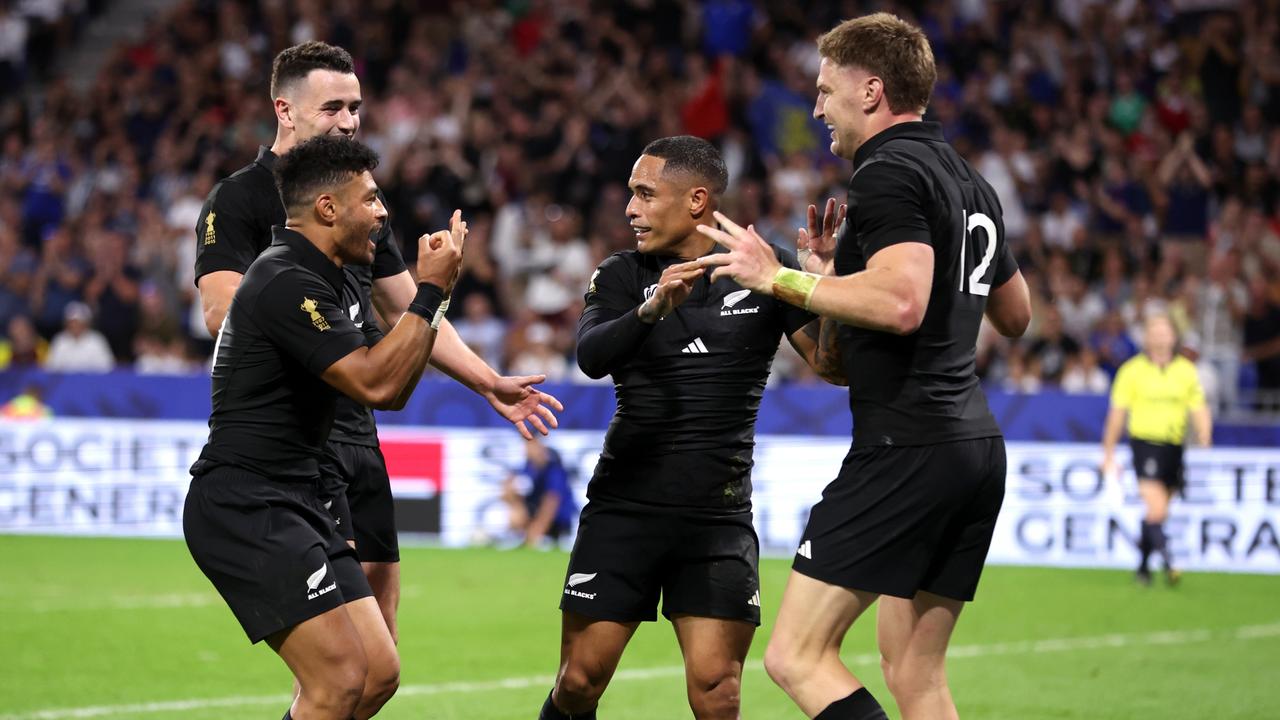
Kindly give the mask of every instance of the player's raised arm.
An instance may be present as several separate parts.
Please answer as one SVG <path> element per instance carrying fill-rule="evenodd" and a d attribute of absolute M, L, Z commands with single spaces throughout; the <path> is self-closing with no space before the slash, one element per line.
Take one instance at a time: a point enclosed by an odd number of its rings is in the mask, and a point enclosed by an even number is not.
<path fill-rule="evenodd" d="M 467 230 L 459 212 L 455 211 L 450 229 L 419 238 L 417 265 L 419 279 L 418 290 L 406 313 L 384 339 L 372 348 L 360 348 L 334 363 L 324 372 L 323 379 L 363 405 L 380 409 L 401 409 L 424 370 L 436 338 L 436 328 L 443 316 L 439 309 L 453 287 L 461 263 L 463 244 Z"/>
<path fill-rule="evenodd" d="M 913 333 L 920 326 L 929 302 L 933 279 L 934 252 L 927 243 L 905 242 L 887 246 L 871 256 L 864 271 L 845 276 L 823 277 L 783 267 L 764 240 L 751 227 L 743 228 L 719 212 L 715 216 L 725 230 L 702 226 L 698 228 L 730 251 L 706 256 L 699 261 L 705 266 L 719 266 L 711 277 L 729 276 L 753 291 L 773 296 L 839 322 L 901 335 Z"/>

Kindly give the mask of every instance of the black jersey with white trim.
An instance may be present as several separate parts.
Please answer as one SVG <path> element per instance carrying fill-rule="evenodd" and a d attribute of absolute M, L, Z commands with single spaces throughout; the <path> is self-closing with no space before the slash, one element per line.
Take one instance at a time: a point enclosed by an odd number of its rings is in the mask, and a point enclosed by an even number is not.
<path fill-rule="evenodd" d="M 839 235 L 835 262 L 838 276 L 864 271 L 868 260 L 882 249 L 898 243 L 917 242 L 933 246 L 934 272 L 929 302 L 920 329 L 905 336 L 842 324 L 840 344 L 854 421 L 854 445 L 921 445 L 1001 435 L 975 372 L 975 344 L 990 289 L 1008 281 L 1018 269 L 1006 242 L 1000 204 L 993 189 L 945 140 L 937 123 L 910 122 L 896 125 L 870 138 L 856 153 L 854 174 L 849 185 L 847 217 Z"/>
<path fill-rule="evenodd" d="M 587 491 L 592 500 L 612 499 L 685 510 L 740 511 L 750 507 L 750 482 L 756 417 L 772 362 L 783 335 L 793 333 L 813 319 L 813 315 L 768 296 L 753 294 L 727 277 L 710 283 L 710 270 L 696 281 L 689 297 L 666 318 L 639 331 L 633 350 L 606 371 L 614 378 L 617 409 L 608 430 L 600 459 Z M 579 352 L 601 353 L 582 339 L 595 328 L 608 322 L 634 322 L 634 312 L 654 292 L 663 269 L 681 260 L 626 251 L 610 256 L 598 269 L 585 296 L 586 306 L 579 324 Z M 787 266 L 797 267 L 794 255 L 774 249 Z"/>

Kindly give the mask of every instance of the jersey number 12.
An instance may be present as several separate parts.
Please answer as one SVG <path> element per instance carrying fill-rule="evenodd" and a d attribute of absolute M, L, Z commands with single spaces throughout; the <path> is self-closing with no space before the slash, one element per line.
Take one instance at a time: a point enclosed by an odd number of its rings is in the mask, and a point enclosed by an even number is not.
<path fill-rule="evenodd" d="M 965 227 L 965 235 L 961 243 L 959 266 L 960 274 L 959 291 L 987 297 L 990 289 L 990 283 L 982 282 L 981 278 L 986 274 L 993 260 L 997 244 L 997 228 L 991 217 L 982 213 L 975 213 L 971 215 L 966 212 Z M 976 242 L 975 229 L 980 229 L 984 231 L 986 241 L 981 260 L 971 273 L 966 276 L 966 251 L 971 242 Z M 975 247 L 974 256 L 978 255 Z"/>

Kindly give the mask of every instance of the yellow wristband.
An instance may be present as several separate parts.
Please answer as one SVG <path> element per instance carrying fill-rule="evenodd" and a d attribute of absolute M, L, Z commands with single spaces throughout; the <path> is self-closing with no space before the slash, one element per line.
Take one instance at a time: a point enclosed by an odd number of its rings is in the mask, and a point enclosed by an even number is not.
<path fill-rule="evenodd" d="M 780 267 L 773 278 L 772 283 L 772 288 L 774 296 L 788 303 L 809 309 L 812 297 L 821 276 L 785 267 Z"/>

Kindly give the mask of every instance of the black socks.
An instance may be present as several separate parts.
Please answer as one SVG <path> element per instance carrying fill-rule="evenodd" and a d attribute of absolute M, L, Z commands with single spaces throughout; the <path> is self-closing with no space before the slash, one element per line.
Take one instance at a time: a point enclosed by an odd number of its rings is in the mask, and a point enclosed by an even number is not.
<path fill-rule="evenodd" d="M 538 716 L 538 720 L 596 720 L 596 712 L 594 709 L 586 713 L 572 714 L 565 713 L 555 706 L 552 700 L 552 693 L 549 693 L 547 698 Z"/>
<path fill-rule="evenodd" d="M 833 702 L 814 718 L 814 720 L 889 720 L 884 710 L 867 689 L 863 687 L 843 699 Z"/>

